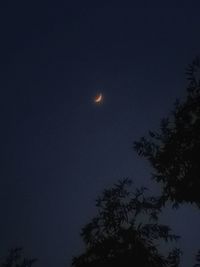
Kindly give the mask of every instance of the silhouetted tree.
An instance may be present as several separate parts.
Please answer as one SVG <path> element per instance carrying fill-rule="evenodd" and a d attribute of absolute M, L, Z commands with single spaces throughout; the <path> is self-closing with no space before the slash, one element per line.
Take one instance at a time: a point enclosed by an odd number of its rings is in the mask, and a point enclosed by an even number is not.
<path fill-rule="evenodd" d="M 15 248 L 10 250 L 7 256 L 3 261 L 0 266 L 3 267 L 32 267 L 32 266 L 36 261 L 36 259 L 30 259 L 23 256 L 23 249 L 21 248 Z"/>
<path fill-rule="evenodd" d="M 161 200 L 163 204 L 168 200 L 173 201 L 175 205 L 185 202 L 192 203 L 196 203 L 200 207 L 200 136 L 200 62 L 197 57 L 187 69 L 187 78 L 189 82 L 187 89 L 187 95 L 185 100 L 181 102 L 177 101 L 175 105 L 174 110 L 170 116 L 162 120 L 160 129 L 154 132 L 150 131 L 148 137 L 142 137 L 140 141 L 134 143 L 134 147 L 138 154 L 142 156 L 148 160 L 153 168 L 153 179 L 162 184 L 162 196 Z"/>
<path fill-rule="evenodd" d="M 170 241 L 177 240 L 178 236 L 171 234 L 171 230 L 168 226 L 158 224 L 158 220 L 157 216 L 159 209 L 154 198 L 148 198 L 144 196 L 145 188 L 137 189 L 133 193 L 129 189 L 131 182 L 128 178 L 116 183 L 113 188 L 105 190 L 100 198 L 97 199 L 96 206 L 98 211 L 96 216 L 82 229 L 81 236 L 86 246 L 85 252 L 81 255 L 73 259 L 72 265 L 76 267 L 97 267 L 102 266 L 106 267 L 119 266 L 127 267 L 129 266 L 152 267 L 177 267 L 179 264 L 180 251 L 176 249 L 170 252 L 168 256 L 162 255 L 157 246 L 162 241 Z"/>
<path fill-rule="evenodd" d="M 197 255 L 196 256 L 196 265 L 195 263 L 194 267 L 200 267 L 200 250 L 199 250 Z"/>

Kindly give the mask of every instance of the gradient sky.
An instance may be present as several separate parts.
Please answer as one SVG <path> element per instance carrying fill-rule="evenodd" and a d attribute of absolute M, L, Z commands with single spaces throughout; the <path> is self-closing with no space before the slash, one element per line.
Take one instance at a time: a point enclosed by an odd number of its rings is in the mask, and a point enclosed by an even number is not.
<path fill-rule="evenodd" d="M 120 178 L 128 176 L 134 180 L 136 185 L 143 185 L 149 187 L 152 193 L 158 193 L 160 188 L 149 179 L 148 163 L 137 157 L 132 148 L 132 143 L 149 130 L 157 128 L 161 118 L 169 113 L 176 98 L 184 96 L 185 88 L 185 67 L 195 56 L 200 54 L 200 3 L 193 6 L 190 1 L 181 1 L 180 6 L 140 5 L 125 6 L 109 4 L 88 6 L 78 3 L 70 4 L 66 1 L 23 1 L 4 1 L 0 7 L 0 111 L 1 127 L 0 136 L 1 144 L 0 157 L 0 208 L 1 212 L 0 229 L 0 249 L 2 256 L 9 247 L 24 246 L 26 252 L 39 258 L 38 267 L 70 266 L 71 257 L 81 251 L 82 245 L 79 235 L 81 227 L 95 214 L 94 201 L 98 194 L 106 187 L 110 186 Z M 199 247 L 200 233 L 199 229 L 200 217 L 199 211 L 193 207 L 186 206 L 177 211 L 165 210 L 162 218 L 163 222 L 169 223 L 177 233 L 183 236 L 180 246 L 184 249 L 185 255 L 182 266 L 191 266 L 193 255 Z M 104 103 L 98 107 L 93 104 L 92 98 L 100 90 L 104 96 Z"/>

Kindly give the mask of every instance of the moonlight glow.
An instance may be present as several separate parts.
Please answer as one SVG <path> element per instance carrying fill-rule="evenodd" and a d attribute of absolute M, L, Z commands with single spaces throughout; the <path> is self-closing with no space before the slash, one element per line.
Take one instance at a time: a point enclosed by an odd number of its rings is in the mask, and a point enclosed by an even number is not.
<path fill-rule="evenodd" d="M 100 93 L 96 95 L 94 99 L 94 102 L 97 103 L 101 103 L 103 99 L 103 97 L 101 93 Z"/>

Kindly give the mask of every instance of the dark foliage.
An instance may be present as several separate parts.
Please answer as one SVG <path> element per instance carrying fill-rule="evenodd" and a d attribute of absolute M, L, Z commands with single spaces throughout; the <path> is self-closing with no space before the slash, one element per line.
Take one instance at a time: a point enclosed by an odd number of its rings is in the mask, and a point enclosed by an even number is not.
<path fill-rule="evenodd" d="M 159 267 L 165 266 L 176 267 L 179 265 L 180 250 L 171 251 L 168 256 L 162 255 L 156 246 L 162 240 L 165 242 L 177 240 L 178 236 L 171 234 L 171 229 L 167 226 L 158 224 L 157 219 L 158 207 L 154 198 L 146 198 L 144 195 L 145 188 L 137 189 L 133 193 L 128 189 L 131 184 L 131 180 L 125 179 L 116 184 L 113 188 L 104 191 L 102 197 L 98 198 L 96 202 L 96 206 L 98 210 L 97 216 L 92 219 L 82 230 L 81 235 L 86 246 L 85 252 L 81 255 L 73 259 L 72 265 L 78 267 L 91 266 L 91 267 L 106 266 L 113 267 L 122 266 Z"/>
<path fill-rule="evenodd" d="M 168 118 L 162 120 L 161 125 L 159 130 L 154 132 L 150 131 L 147 138 L 143 137 L 140 141 L 134 143 L 134 147 L 138 154 L 142 156 L 148 160 L 153 168 L 153 177 L 157 182 L 161 183 L 163 191 L 161 200 L 163 205 L 168 200 L 173 201 L 175 205 L 185 202 L 190 203 L 196 203 L 200 208 L 200 155 L 199 157 L 200 149 L 200 62 L 197 57 L 187 69 L 187 78 L 188 80 L 187 95 L 185 100 L 181 102 L 177 101 L 175 105 L 174 110 Z"/>
<path fill-rule="evenodd" d="M 3 261 L 0 266 L 3 267 L 32 267 L 32 266 L 36 261 L 36 259 L 30 259 L 23 256 L 23 252 L 22 248 L 15 248 L 10 250 L 7 256 Z"/>
<path fill-rule="evenodd" d="M 197 255 L 196 256 L 196 265 L 195 263 L 194 267 L 200 267 L 200 250 L 199 250 Z"/>

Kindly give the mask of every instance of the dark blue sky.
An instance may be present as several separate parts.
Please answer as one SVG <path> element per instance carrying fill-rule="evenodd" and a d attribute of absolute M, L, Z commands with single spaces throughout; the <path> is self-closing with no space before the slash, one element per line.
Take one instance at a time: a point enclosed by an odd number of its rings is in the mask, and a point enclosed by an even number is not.
<path fill-rule="evenodd" d="M 108 5 L 94 6 L 85 6 L 77 2 L 70 5 L 65 1 L 31 2 L 5 1 L 0 7 L 0 107 L 1 125 L 0 138 L 1 142 L 0 195 L 0 208 L 1 212 L 0 229 L 1 242 L 0 247 L 2 254 L 10 247 L 21 245 L 32 255 L 40 259 L 38 266 L 69 266 L 72 256 L 80 252 L 82 245 L 79 236 L 80 229 L 95 212 L 94 199 L 106 187 L 111 185 L 120 178 L 127 176 L 133 178 L 136 184 L 148 186 L 152 191 L 158 193 L 159 187 L 150 181 L 148 164 L 137 157 L 132 148 L 132 143 L 149 130 L 158 127 L 160 118 L 168 114 L 176 97 L 184 96 L 185 88 L 185 80 L 184 73 L 186 65 L 192 61 L 195 56 L 200 54 L 200 3 L 193 7 L 191 3 L 182 1 L 180 6 L 143 5 L 121 6 Z M 169 222 L 179 234 L 183 236 L 180 246 L 187 251 L 182 267 L 190 266 L 192 262 L 191 258 L 199 246 L 199 233 L 200 213 L 194 208 L 186 207 L 176 211 L 167 210 L 162 217 L 164 222 Z M 92 98 L 97 91 L 102 91 L 105 102 L 100 106 L 95 106 L 92 102 Z M 187 231 L 192 226 L 193 231 Z"/>

